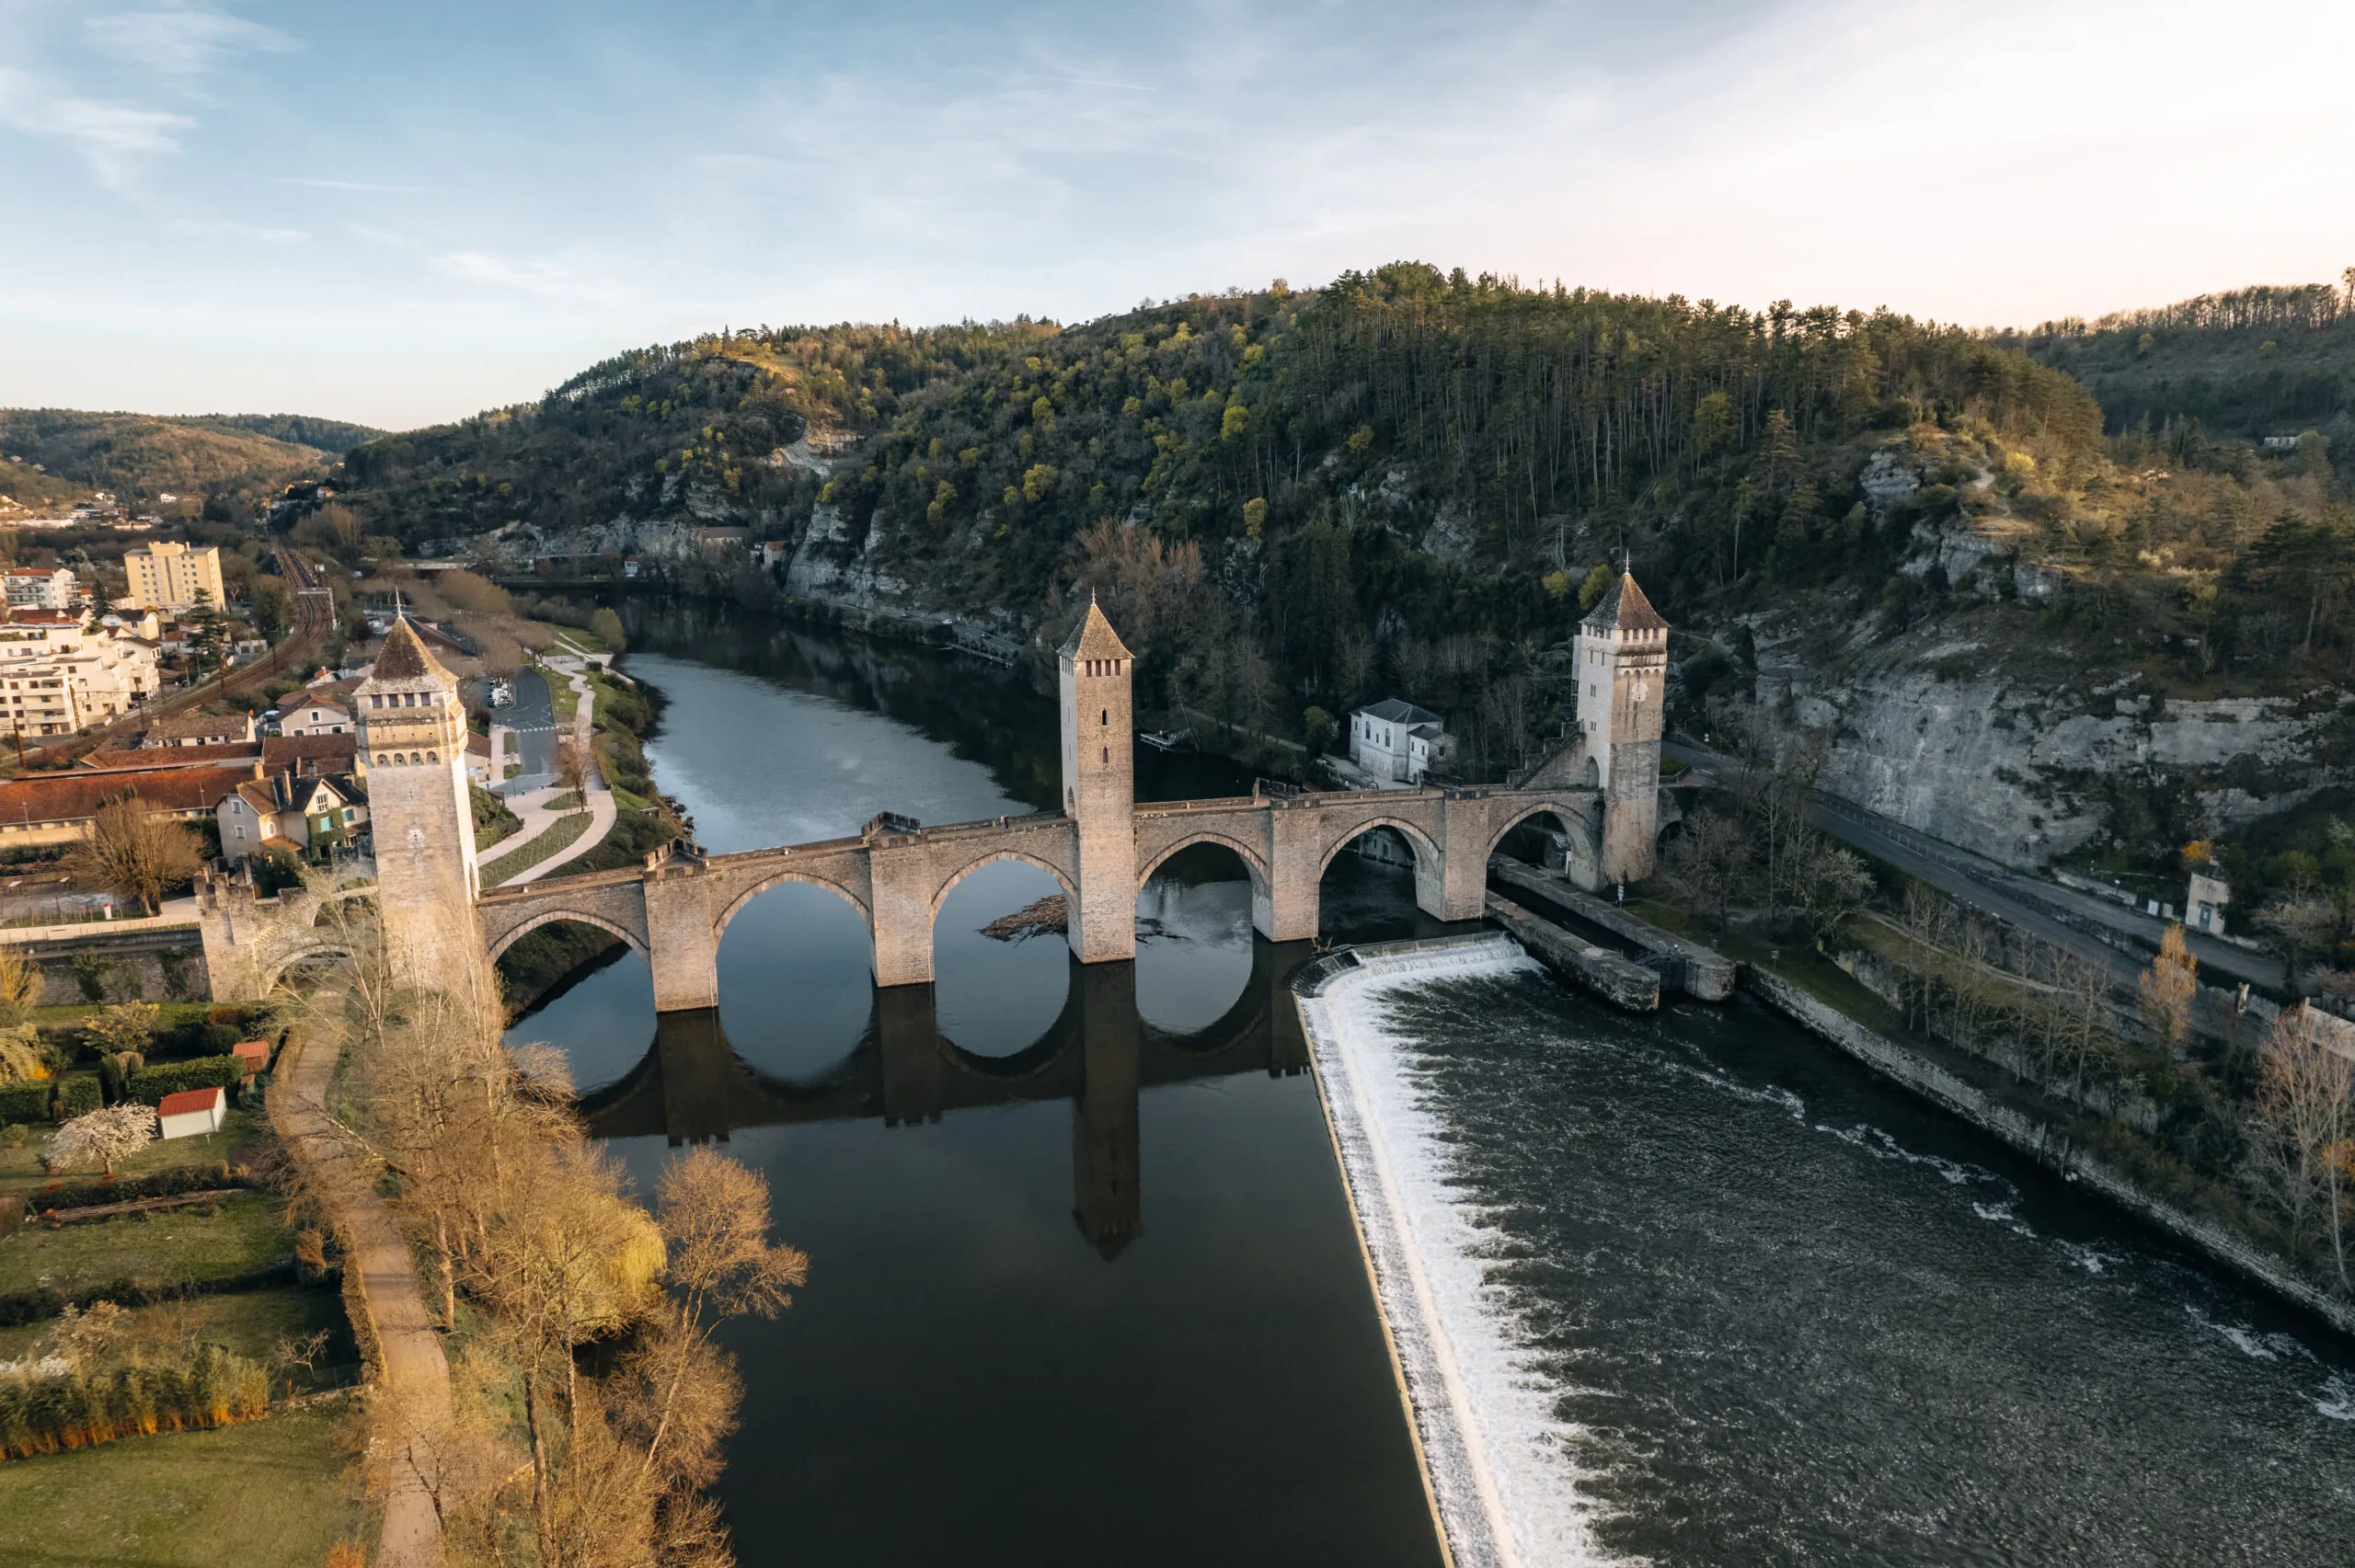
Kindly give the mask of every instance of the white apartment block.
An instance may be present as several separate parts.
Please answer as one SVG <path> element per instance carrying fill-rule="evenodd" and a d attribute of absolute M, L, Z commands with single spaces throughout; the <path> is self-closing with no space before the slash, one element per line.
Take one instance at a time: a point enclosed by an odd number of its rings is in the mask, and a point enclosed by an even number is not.
<path fill-rule="evenodd" d="M 154 695 L 159 685 L 154 651 L 136 638 L 86 627 L 79 615 L 60 612 L 19 612 L 0 627 L 0 708 L 15 734 L 32 736 L 67 735 L 128 712 Z"/>
<path fill-rule="evenodd" d="M 5 586 L 5 601 L 9 609 L 70 610 L 75 603 L 79 588 L 74 572 L 65 568 L 44 569 L 34 567 L 9 568 L 0 578 L 0 586 Z"/>
<path fill-rule="evenodd" d="M 158 541 L 129 550 L 124 556 L 130 599 L 144 609 L 178 610 L 195 606 L 200 589 L 207 596 L 205 601 L 217 608 L 225 601 L 218 546 L 193 547 L 178 542 Z"/>

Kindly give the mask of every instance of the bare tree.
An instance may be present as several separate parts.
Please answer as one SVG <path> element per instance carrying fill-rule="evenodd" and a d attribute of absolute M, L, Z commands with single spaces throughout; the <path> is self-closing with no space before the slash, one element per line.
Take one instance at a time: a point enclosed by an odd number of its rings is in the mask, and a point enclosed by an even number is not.
<path fill-rule="evenodd" d="M 1870 897 L 1874 878 L 1860 857 L 1812 829 L 1800 829 L 1793 837 L 1786 852 L 1786 879 L 1791 901 L 1819 949 L 1841 933 Z"/>
<path fill-rule="evenodd" d="M 2355 1063 L 2325 1036 L 2322 1018 L 2303 1006 L 2283 1011 L 2274 1021 L 2262 1046 L 2251 1141 L 2253 1173 L 2276 1202 L 2301 1244 L 2313 1232 L 2326 1242 L 2336 1284 L 2342 1293 L 2351 1288 L 2349 1256 L 2349 1201 L 2355 1197 Z"/>
<path fill-rule="evenodd" d="M 2311 894 L 2295 894 L 2259 910 L 2254 922 L 2273 937 L 2272 946 L 2284 961 L 2286 985 L 2293 995 L 2301 989 L 2301 979 L 2309 959 L 2328 947 L 2339 930 L 2338 910 L 2326 898 Z"/>
<path fill-rule="evenodd" d="M 1703 809 L 1687 820 L 1662 856 L 1662 871 L 1672 890 L 1711 922 L 1721 934 L 1726 928 L 1729 904 L 1748 880 L 1754 862 L 1751 836 L 1740 822 L 1723 812 Z"/>
<path fill-rule="evenodd" d="M 158 902 L 167 889 L 192 879 L 202 867 L 202 853 L 191 830 L 145 805 L 133 795 L 103 806 L 94 814 L 85 838 L 65 853 L 63 864 L 75 879 L 139 901 L 145 914 L 155 914 Z"/>
<path fill-rule="evenodd" d="M 719 1321 L 749 1313 L 769 1318 L 791 1304 L 791 1289 L 807 1283 L 809 1260 L 805 1253 L 769 1242 L 770 1203 L 766 1180 L 760 1173 L 707 1149 L 696 1149 L 669 1163 L 658 1187 L 658 1207 L 667 1247 L 673 1313 L 670 1328 L 682 1345 L 706 1346 Z M 674 1402 L 691 1362 L 683 1354 L 666 1382 L 661 1413 L 647 1444 L 645 1465 L 650 1470 L 657 1460 L 672 1422 Z"/>
<path fill-rule="evenodd" d="M 554 765 L 554 777 L 560 790 L 582 795 L 580 805 L 585 808 L 586 801 L 583 793 L 592 764 L 584 748 L 576 737 L 568 734 L 557 745 Z"/>

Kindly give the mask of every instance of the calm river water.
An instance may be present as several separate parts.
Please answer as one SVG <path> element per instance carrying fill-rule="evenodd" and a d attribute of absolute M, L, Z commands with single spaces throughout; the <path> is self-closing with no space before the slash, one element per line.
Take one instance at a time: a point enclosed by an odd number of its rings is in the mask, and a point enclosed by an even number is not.
<path fill-rule="evenodd" d="M 1137 964 L 1077 970 L 1055 938 L 1003 945 L 977 928 L 1055 887 L 1043 871 L 1000 864 L 969 877 L 943 905 L 931 997 L 876 996 L 856 913 L 824 891 L 788 884 L 760 897 L 726 933 L 718 1029 L 655 1025 L 646 970 L 633 956 L 584 976 L 516 1028 L 569 1048 L 599 1126 L 649 1184 L 674 1138 L 718 1136 L 771 1178 L 780 1234 L 813 1254 L 812 1281 L 785 1317 L 735 1329 L 748 1394 L 722 1492 L 745 1563 L 1435 1564 L 1440 1557 L 1327 1132 L 1279 982 L 1300 956 L 1254 940 L 1239 864 L 1179 858 L 1143 895 Z M 1457 1197 L 1488 1225 L 1494 1266 L 1480 1308 L 1523 1350 L 1556 1418 L 1520 1455 L 1603 1559 L 1687 1563 L 2323 1563 L 2355 1558 L 2355 1366 L 2345 1348 L 1754 1008 L 1678 1007 L 1640 1021 L 1603 1012 L 1538 973 L 1401 988 L 1373 1025 L 1413 1067 Z M 717 851 L 851 832 L 878 808 L 948 822 L 1052 804 L 1057 789 L 1052 701 L 991 665 L 729 613 L 630 601 L 631 670 L 669 699 L 653 762 Z M 1359 940 L 1422 931 L 1407 876 L 1342 856 L 1326 887 L 1327 929 Z M 1140 753 L 1141 795 L 1225 794 L 1245 784 L 1221 763 Z"/>

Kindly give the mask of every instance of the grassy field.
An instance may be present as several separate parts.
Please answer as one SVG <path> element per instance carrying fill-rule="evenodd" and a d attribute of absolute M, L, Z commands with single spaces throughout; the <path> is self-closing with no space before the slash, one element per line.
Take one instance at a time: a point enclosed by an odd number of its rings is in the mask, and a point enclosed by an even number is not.
<path fill-rule="evenodd" d="M 86 1568 L 103 1563 L 123 1568 L 316 1568 L 336 1541 L 361 1539 L 366 1528 L 356 1463 L 360 1414 L 350 1402 L 336 1402 L 250 1424 L 201 1432 L 131 1439 L 0 1465 L 0 1561 L 15 1568 Z"/>
<path fill-rule="evenodd" d="M 127 1314 L 127 1334 L 134 1342 L 162 1344 L 182 1341 L 213 1343 L 251 1360 L 268 1365 L 281 1340 L 298 1340 L 321 1330 L 330 1334 L 330 1347 L 320 1365 L 347 1365 L 358 1359 L 339 1291 L 331 1287 L 291 1287 L 193 1299 L 131 1309 Z M 0 1360 L 19 1359 L 38 1352 L 58 1322 L 54 1319 L 0 1329 Z"/>
<path fill-rule="evenodd" d="M 269 1136 L 255 1115 L 230 1108 L 220 1130 L 204 1136 L 155 1140 L 136 1154 L 117 1163 L 117 1175 L 142 1175 L 166 1170 L 216 1166 L 224 1162 L 240 1162 Z M 21 1124 L 0 1132 L 0 1194 L 19 1194 L 29 1197 L 58 1182 L 81 1183 L 98 1179 L 101 1173 L 92 1170 L 54 1177 L 43 1173 L 40 1161 L 40 1141 L 55 1128 L 52 1123 Z"/>
<path fill-rule="evenodd" d="M 563 818 L 539 836 L 513 851 L 480 867 L 481 885 L 487 888 L 496 887 L 579 841 L 592 822 L 592 813 L 582 811 Z"/>
<path fill-rule="evenodd" d="M 52 1229 L 30 1224 L 0 1240 L 0 1292 L 45 1285 L 68 1291 L 119 1279 L 153 1277 L 168 1282 L 227 1277 L 249 1273 L 292 1253 L 294 1241 L 284 1226 L 280 1200 L 267 1193 L 247 1193 L 228 1200 L 209 1215 L 198 1207 L 170 1209 Z"/>

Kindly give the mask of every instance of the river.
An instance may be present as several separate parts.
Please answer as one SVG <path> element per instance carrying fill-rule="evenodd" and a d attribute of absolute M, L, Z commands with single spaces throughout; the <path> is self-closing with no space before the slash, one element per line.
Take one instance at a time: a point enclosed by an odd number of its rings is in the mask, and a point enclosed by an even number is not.
<path fill-rule="evenodd" d="M 648 1185 L 674 1137 L 717 1134 L 772 1181 L 780 1235 L 813 1254 L 812 1280 L 783 1318 L 731 1328 L 748 1393 L 721 1492 L 745 1563 L 1437 1563 L 1430 1515 L 1321 1110 L 1277 982 L 1299 955 L 1254 940 L 1240 864 L 1208 851 L 1176 859 L 1143 895 L 1138 963 L 1078 971 L 1053 937 L 1006 946 L 978 927 L 1055 887 L 1034 867 L 993 865 L 957 887 L 939 915 L 931 1015 L 873 991 L 863 926 L 831 893 L 790 884 L 761 896 L 722 942 L 720 1036 L 656 1032 L 645 967 L 632 956 L 580 978 L 515 1031 L 563 1044 L 617 1149 Z M 1411 1173 L 1475 1242 L 1462 1311 L 1512 1366 L 1499 1402 L 1532 1409 L 1506 1459 L 1552 1562 L 2343 1562 L 2355 1538 L 2355 1364 L 2344 1346 L 1756 1008 L 1685 1005 L 1631 1020 L 1568 993 L 1539 971 L 1497 971 L 1382 990 L 1353 1014 L 1361 1045 L 1392 1065 L 1425 1168 Z M 628 601 L 629 669 L 668 701 L 651 760 L 716 851 L 839 835 L 883 807 L 945 822 L 1053 803 L 1053 702 L 992 665 L 741 614 Z M 1327 882 L 1327 931 L 1356 940 L 1425 932 L 1407 875 L 1342 856 Z M 1139 753 L 1140 795 L 1225 794 L 1244 783 L 1221 762 Z"/>

